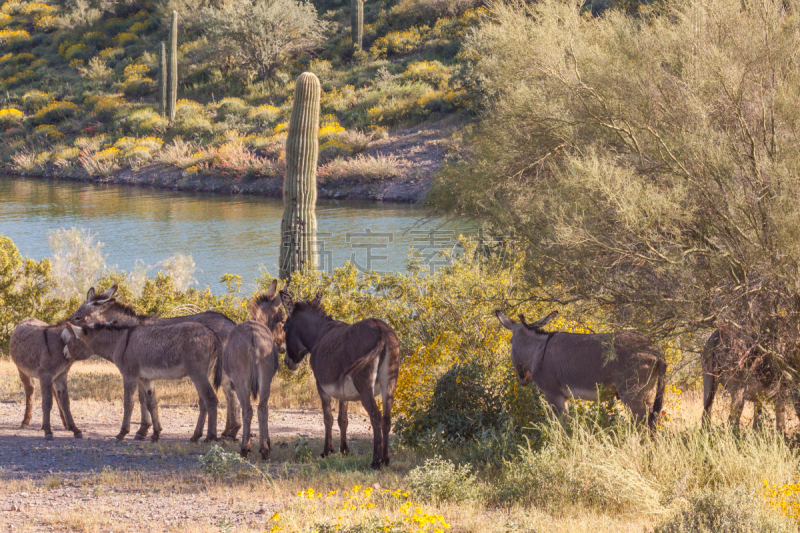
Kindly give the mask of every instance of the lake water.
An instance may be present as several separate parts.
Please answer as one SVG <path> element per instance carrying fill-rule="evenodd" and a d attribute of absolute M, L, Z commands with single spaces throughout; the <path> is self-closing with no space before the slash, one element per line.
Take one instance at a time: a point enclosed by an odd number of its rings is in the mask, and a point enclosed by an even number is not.
<path fill-rule="evenodd" d="M 277 276 L 281 220 L 283 209 L 282 200 L 250 196 L 233 196 L 169 191 L 155 189 L 0 176 L 0 234 L 10 237 L 23 255 L 36 259 L 53 255 L 48 243 L 48 233 L 56 229 L 75 227 L 88 230 L 102 243 L 107 266 L 132 271 L 138 259 L 152 266 L 177 253 L 191 255 L 198 268 L 194 275 L 200 286 L 208 285 L 216 291 L 221 290 L 220 278 L 223 273 L 241 274 L 246 288 L 252 288 L 254 280 L 263 270 Z M 451 247 L 456 236 L 476 232 L 473 224 L 465 220 L 447 221 L 429 219 L 423 207 L 410 205 L 329 201 L 319 201 L 317 206 L 318 234 L 323 269 L 341 266 L 350 259 L 361 268 L 382 271 L 404 271 L 411 247 L 422 253 L 423 261 L 436 263 L 436 251 Z"/>

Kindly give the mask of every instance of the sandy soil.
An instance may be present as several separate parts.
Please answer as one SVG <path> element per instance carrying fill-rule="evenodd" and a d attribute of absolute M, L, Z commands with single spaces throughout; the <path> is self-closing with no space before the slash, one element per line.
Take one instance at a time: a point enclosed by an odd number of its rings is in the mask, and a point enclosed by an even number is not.
<path fill-rule="evenodd" d="M 268 518 L 285 503 L 279 499 L 247 490 L 208 484 L 208 476 L 201 472 L 198 456 L 209 450 L 209 445 L 188 443 L 198 413 L 191 407 L 161 408 L 163 431 L 159 444 L 129 438 L 118 444 L 114 438 L 121 420 L 121 403 L 85 400 L 73 403 L 73 415 L 85 438 L 76 439 L 62 427 L 55 406 L 53 412 L 54 441 L 46 441 L 41 430 L 41 408 L 36 404 L 30 430 L 19 428 L 24 406 L 18 402 L 0 402 L 0 531 L 224 531 L 269 529 Z M 315 454 L 321 452 L 322 413 L 310 410 L 271 410 L 270 431 L 274 459 L 268 464 L 261 462 L 257 453 L 251 455 L 251 462 L 264 470 L 290 476 L 298 467 L 292 463 L 292 450 L 301 435 L 306 435 Z M 353 439 L 350 450 L 363 456 L 371 452 L 369 423 L 363 415 L 351 414 L 348 432 Z M 238 450 L 239 444 L 228 442 L 223 445 L 230 451 Z M 334 423 L 334 439 L 338 444 L 338 429 Z M 136 429 L 138 422 L 136 415 L 131 428 Z M 219 420 L 224 423 L 224 411 Z"/>

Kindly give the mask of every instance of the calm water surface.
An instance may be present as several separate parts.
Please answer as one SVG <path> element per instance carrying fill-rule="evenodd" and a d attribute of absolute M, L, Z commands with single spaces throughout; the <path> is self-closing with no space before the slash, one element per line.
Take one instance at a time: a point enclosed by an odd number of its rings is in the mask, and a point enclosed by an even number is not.
<path fill-rule="evenodd" d="M 107 265 L 131 271 L 138 259 L 151 266 L 176 253 L 190 254 L 198 267 L 195 277 L 200 285 L 220 289 L 220 276 L 225 273 L 240 274 L 248 289 L 262 270 L 277 275 L 282 203 L 279 199 L 177 192 L 154 189 L 6 177 L 0 177 L 0 233 L 12 238 L 22 254 L 37 260 L 52 255 L 47 238 L 48 232 L 61 228 L 85 228 L 104 244 Z M 459 234 L 473 233 L 475 229 L 470 222 L 430 220 L 423 208 L 410 205 L 320 201 L 317 208 L 319 238 L 325 269 L 342 265 L 352 259 L 361 267 L 381 271 L 403 271 L 412 246 L 428 258 L 438 250 L 452 246 L 452 240 Z"/>

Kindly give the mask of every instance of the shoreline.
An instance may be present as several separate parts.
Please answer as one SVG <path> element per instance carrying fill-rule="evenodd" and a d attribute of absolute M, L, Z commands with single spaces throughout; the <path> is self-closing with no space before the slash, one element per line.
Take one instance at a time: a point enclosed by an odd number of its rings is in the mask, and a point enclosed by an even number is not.
<path fill-rule="evenodd" d="M 246 179 L 223 178 L 207 174 L 196 174 L 187 176 L 183 170 L 160 163 L 141 166 L 135 170 L 131 168 L 122 169 L 111 175 L 102 177 L 58 175 L 54 173 L 42 172 L 18 172 L 3 170 L 4 175 L 21 178 L 32 178 L 56 181 L 60 180 L 86 183 L 119 185 L 187 192 L 217 193 L 233 196 L 242 194 L 275 198 L 282 198 L 283 176 Z M 402 177 L 396 179 L 366 182 L 356 179 L 346 179 L 317 182 L 318 198 L 370 202 L 383 202 L 417 204 L 422 202 L 433 180 L 429 177 Z"/>

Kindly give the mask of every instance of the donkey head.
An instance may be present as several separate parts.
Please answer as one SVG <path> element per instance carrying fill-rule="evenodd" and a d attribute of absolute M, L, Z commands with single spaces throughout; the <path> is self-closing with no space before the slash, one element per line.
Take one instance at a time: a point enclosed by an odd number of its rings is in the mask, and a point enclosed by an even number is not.
<path fill-rule="evenodd" d="M 280 295 L 281 301 L 289 316 L 283 327 L 285 334 L 285 345 L 286 355 L 284 360 L 289 370 L 295 370 L 307 353 L 309 353 L 309 349 L 303 341 L 304 337 L 308 341 L 310 325 L 308 318 L 309 312 L 314 315 L 325 314 L 324 309 L 321 304 L 322 293 L 318 291 L 314 299 L 309 302 L 300 301 L 296 302 L 286 290 L 281 290 Z"/>
<path fill-rule="evenodd" d="M 250 312 L 253 321 L 259 322 L 264 324 L 270 329 L 274 343 L 280 353 L 284 353 L 286 349 L 284 326 L 286 319 L 286 315 L 281 308 L 281 297 L 276 294 L 277 286 L 277 280 L 273 280 L 266 294 L 261 295 L 250 303 Z"/>
<path fill-rule="evenodd" d="M 530 351 L 528 348 L 528 343 L 531 333 L 543 333 L 542 328 L 558 315 L 557 311 L 552 312 L 545 317 L 531 324 L 526 323 L 524 315 L 520 314 L 521 323 L 515 322 L 498 310 L 495 313 L 501 324 L 513 333 L 511 342 L 512 342 L 511 356 L 520 384 L 524 386 L 530 384 L 533 379 L 531 368 Z"/>
<path fill-rule="evenodd" d="M 102 293 L 96 293 L 94 287 L 89 289 L 86 299 L 70 318 L 70 321 L 79 324 L 83 324 L 87 323 L 88 319 L 103 313 L 107 309 L 116 301 L 113 297 L 116 292 L 118 287 L 115 283 L 109 289 Z"/>
<path fill-rule="evenodd" d="M 89 358 L 92 354 L 90 350 L 84 341 L 86 335 L 83 328 L 74 325 L 67 321 L 65 327 L 61 334 L 61 339 L 65 346 L 63 350 L 65 359 L 70 360 L 84 360 Z"/>

